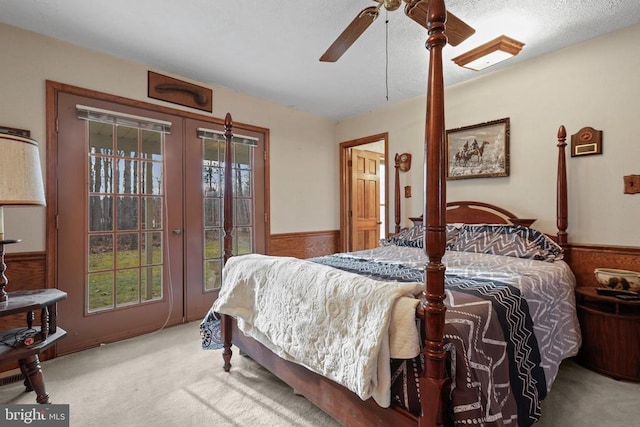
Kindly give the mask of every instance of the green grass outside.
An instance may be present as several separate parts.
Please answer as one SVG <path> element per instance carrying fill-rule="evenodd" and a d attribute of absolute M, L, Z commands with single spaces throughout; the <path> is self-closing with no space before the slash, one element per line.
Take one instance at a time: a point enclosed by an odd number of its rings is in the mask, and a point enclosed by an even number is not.
<path fill-rule="evenodd" d="M 154 247 L 150 264 L 140 268 L 139 254 L 137 250 L 116 251 L 117 265 L 114 266 L 114 254 L 110 252 L 93 253 L 89 255 L 89 266 L 88 307 L 89 312 L 113 308 L 116 299 L 116 306 L 119 307 L 162 298 L 162 280 L 161 249 Z M 205 249 L 204 272 L 205 290 L 219 289 L 220 285 L 222 262 L 222 244 L 217 241 L 208 241 Z M 238 241 L 238 254 L 246 254 L 251 252 L 251 240 L 242 236 Z M 152 278 L 146 298 L 146 273 L 151 270 Z"/>

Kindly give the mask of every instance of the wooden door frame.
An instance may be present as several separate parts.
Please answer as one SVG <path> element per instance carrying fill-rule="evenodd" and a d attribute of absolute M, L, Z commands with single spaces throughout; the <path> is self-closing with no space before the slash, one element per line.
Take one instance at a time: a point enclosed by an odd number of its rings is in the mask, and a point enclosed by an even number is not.
<path fill-rule="evenodd" d="M 57 287 L 57 258 L 56 219 L 58 211 L 57 166 L 58 135 L 57 130 L 57 106 L 59 93 L 66 93 L 116 103 L 123 105 L 176 116 L 183 119 L 190 118 L 210 122 L 224 126 L 224 119 L 172 108 L 83 88 L 53 81 L 47 80 L 46 85 L 46 201 L 47 199 L 45 228 L 46 248 L 45 260 L 46 266 L 46 279 L 47 287 Z M 234 129 L 239 130 L 245 129 L 265 134 L 265 166 L 264 177 L 265 181 L 264 208 L 266 213 L 264 234 L 265 248 L 265 253 L 269 253 L 270 247 L 270 206 L 269 129 L 234 121 Z"/>
<path fill-rule="evenodd" d="M 385 185 L 385 235 L 388 235 L 389 217 L 389 172 L 388 149 L 388 132 L 378 134 L 340 143 L 340 241 L 340 252 L 345 252 L 349 250 L 348 243 L 350 232 L 350 224 L 348 212 L 349 205 L 350 189 L 349 183 L 350 181 L 348 160 L 349 162 L 349 151 L 351 148 L 384 140 Z"/>

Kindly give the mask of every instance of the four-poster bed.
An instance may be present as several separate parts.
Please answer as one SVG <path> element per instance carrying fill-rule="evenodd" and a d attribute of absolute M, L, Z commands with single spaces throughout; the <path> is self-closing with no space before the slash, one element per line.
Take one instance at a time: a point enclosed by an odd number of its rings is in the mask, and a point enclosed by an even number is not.
<path fill-rule="evenodd" d="M 453 283 L 450 276 L 448 286 L 457 287 L 458 291 L 445 290 L 445 265 L 442 261 L 446 251 L 450 246 L 452 229 L 459 233 L 476 233 L 477 229 L 453 228 L 447 225 L 446 178 L 446 157 L 444 115 L 444 93 L 442 69 L 442 49 L 446 43 L 446 38 L 443 33 L 446 13 L 443 0 L 431 0 L 428 18 L 429 35 L 427 46 L 430 53 L 425 138 L 425 163 L 426 170 L 424 194 L 425 201 L 423 234 L 420 244 L 423 248 L 427 263 L 418 261 L 419 266 L 409 270 L 390 262 L 398 278 L 406 273 L 412 278 L 419 274 L 422 279 L 419 283 L 420 295 L 416 295 L 411 315 L 417 331 L 420 347 L 412 365 L 403 365 L 401 370 L 412 370 L 415 375 L 418 407 L 401 408 L 395 404 L 385 408 L 378 403 L 385 400 L 384 392 L 382 397 L 376 392 L 365 392 L 354 391 L 349 381 L 344 385 L 337 384 L 333 371 L 326 375 L 329 379 L 313 371 L 315 366 L 311 362 L 295 363 L 289 360 L 291 351 L 279 348 L 263 338 L 270 331 L 256 331 L 251 322 L 259 318 L 249 316 L 250 320 L 243 319 L 241 315 L 233 316 L 229 314 L 243 311 L 246 307 L 236 310 L 223 305 L 239 295 L 238 302 L 242 305 L 245 301 L 274 301 L 274 304 L 291 309 L 277 292 L 268 295 L 262 300 L 260 285 L 250 289 L 232 288 L 236 283 L 231 283 L 229 289 L 225 289 L 226 281 L 232 281 L 227 276 L 219 299 L 224 301 L 216 307 L 222 315 L 222 331 L 224 367 L 225 371 L 229 371 L 231 367 L 232 345 L 236 347 L 277 376 L 341 423 L 348 426 L 417 426 L 422 427 L 448 424 L 452 422 L 451 412 L 467 411 L 472 404 L 452 404 L 450 397 L 454 388 L 459 392 L 464 394 L 464 386 L 473 382 L 459 374 L 460 384 L 451 381 L 451 357 L 461 351 L 451 341 L 451 325 L 457 322 L 463 323 L 467 320 L 449 320 L 446 327 L 445 317 L 447 310 L 444 301 L 448 296 L 448 301 L 454 297 L 463 301 L 467 283 Z M 490 362 L 493 369 L 524 369 L 515 375 L 524 377 L 524 371 L 540 371 L 530 378 L 520 378 L 521 384 L 526 383 L 530 394 L 541 393 L 533 398 L 532 402 L 536 403 L 543 398 L 557 371 L 557 366 L 561 360 L 577 351 L 576 344 L 580 339 L 571 335 L 570 343 L 557 354 L 549 356 L 551 344 L 545 344 L 543 340 L 552 341 L 558 337 L 544 337 L 530 325 L 518 331 L 528 335 L 527 342 L 523 344 L 508 341 L 497 346 L 501 348 L 498 358 L 512 358 L 518 361 L 509 361 L 509 368 L 499 363 L 499 367 Z M 259 256 L 252 258 L 248 255 L 231 259 L 231 231 L 232 227 L 231 198 L 231 176 L 225 176 L 225 204 L 224 221 L 225 239 L 224 243 L 225 261 L 229 260 L 228 265 L 245 260 L 253 259 L 256 263 L 265 262 L 265 268 L 260 275 L 283 275 L 283 273 L 266 270 L 281 262 L 292 263 L 297 275 L 301 269 L 313 276 L 316 272 L 327 273 L 327 278 L 344 277 L 340 274 L 353 274 L 349 272 L 335 273 L 321 268 L 332 268 L 330 263 L 343 264 L 350 264 L 354 262 L 354 258 L 335 258 L 310 261 L 275 258 L 264 259 Z M 492 224 L 505 224 L 505 215 L 511 224 L 516 224 L 516 232 L 522 235 L 526 246 L 534 240 L 538 243 L 542 237 L 537 233 L 532 240 L 532 231 L 522 225 L 530 224 L 530 220 L 519 219 L 509 212 L 487 204 L 479 204 L 482 209 L 478 210 L 469 206 L 467 201 L 462 207 L 458 206 L 457 214 L 451 213 L 451 217 L 460 214 L 454 221 L 469 224 L 487 223 Z M 508 396 L 497 400 L 510 402 L 506 404 L 497 402 L 505 407 L 496 409 L 487 407 L 486 411 L 491 413 L 487 418 L 478 412 L 484 411 L 485 407 L 472 409 L 478 413 L 475 420 L 469 419 L 469 423 L 476 423 L 480 419 L 502 425 L 501 417 L 506 417 L 505 423 L 512 426 L 514 422 L 521 425 L 530 425 L 536 418 L 525 419 L 528 415 L 517 417 L 524 411 L 520 408 L 524 403 L 518 399 L 527 397 L 522 394 Z M 564 161 L 565 132 L 562 127 L 558 134 L 559 159 L 558 164 L 558 231 L 557 242 L 562 246 L 566 245 L 567 212 L 566 193 L 566 181 Z M 392 356 L 382 357 L 368 365 L 367 369 L 380 372 L 384 371 L 384 366 Z M 468 274 L 464 267 L 472 261 L 456 261 L 452 259 L 448 264 L 460 269 L 462 276 Z M 254 278 L 247 279 L 247 265 L 234 273 L 237 281 L 252 281 Z M 225 135 L 229 145 L 232 135 L 232 122 L 229 114 L 225 121 Z M 562 313 L 563 318 L 569 318 L 569 324 L 576 317 L 569 300 L 566 313 Z M 488 305 L 500 306 L 501 302 L 488 302 L 472 299 L 466 305 Z M 362 286 L 370 286 L 378 276 L 375 272 L 360 282 Z M 568 297 L 573 295 L 571 279 L 567 279 L 566 289 L 562 295 Z M 473 264 L 481 264 L 484 254 L 470 254 Z M 528 259 L 522 262 L 531 270 L 537 268 L 531 266 L 533 262 L 542 262 L 536 253 L 535 261 Z M 540 351 L 544 352 L 543 357 L 529 354 L 538 352 L 536 343 L 536 333 L 538 341 L 542 343 Z M 554 258 L 559 252 L 545 241 L 543 250 L 550 249 Z M 405 245 L 392 238 L 388 243 L 393 246 L 412 246 L 413 242 Z M 493 385 L 490 393 L 499 394 L 503 384 Z M 379 382 L 384 383 L 384 373 L 379 376 L 374 376 L 374 387 Z M 489 382 L 512 381 L 514 379 L 492 380 L 493 370 L 487 376 Z M 490 226 L 492 233 L 502 233 L 504 228 Z M 266 320 L 267 328 L 273 323 L 277 323 L 278 319 L 271 317 Z M 519 301 L 520 305 L 528 317 L 527 302 Z M 380 353 L 396 351 L 380 345 Z M 350 344 L 342 344 L 342 350 L 351 353 Z M 466 361 L 460 360 L 456 369 L 462 370 Z M 336 317 L 343 315 L 341 306 L 335 310 Z M 410 377 L 402 386 L 406 388 L 413 381 Z M 399 296 L 390 305 L 398 304 L 403 297 Z M 322 353 L 324 349 L 318 347 L 310 352 Z M 487 320 L 485 327 L 489 328 L 494 320 Z M 328 309 L 326 317 L 332 317 L 334 312 Z M 309 264 L 320 262 L 317 270 Z M 516 350 L 503 350 L 508 346 L 516 347 Z M 308 345 L 316 348 L 317 342 L 312 341 Z M 231 159 L 225 157 L 225 165 L 230 164 Z M 302 288 L 306 290 L 306 284 L 298 286 L 296 291 Z M 338 362 L 338 370 L 347 370 Z M 328 338 L 324 336 L 316 337 L 316 341 Z M 515 415 L 503 411 L 507 411 L 508 405 Z M 329 329 L 330 334 L 343 332 Z M 526 355 L 515 354 L 526 349 Z M 542 367 L 551 378 L 545 378 Z M 527 401 L 523 405 L 531 407 L 532 403 Z M 479 348 L 477 354 L 483 353 L 485 349 Z M 457 419 L 456 423 L 462 424 L 466 421 Z M 385 396 L 393 401 L 394 391 L 391 396 Z M 499 285 L 502 290 L 511 287 Z M 362 319 L 348 316 L 344 319 Z M 367 311 L 367 306 L 357 311 Z M 416 248 L 404 248 L 406 252 Z M 497 333 L 508 335 L 509 331 Z M 317 319 L 312 319 L 308 323 L 314 323 Z M 231 273 L 225 266 L 225 273 Z M 502 323 L 508 324 L 511 320 L 506 320 Z M 573 331 L 573 324 L 567 327 Z M 295 348 L 303 353 L 305 349 Z M 562 337 L 568 332 L 561 331 Z M 407 280 L 397 280 L 406 284 Z M 532 312 L 538 310 L 533 305 Z M 384 316 L 392 316 L 385 311 Z M 323 323 L 325 318 L 316 322 Z M 227 148 L 224 153 L 231 153 Z M 306 302 L 303 298 L 298 303 Z M 549 255 L 547 250 L 543 257 Z M 387 336 L 383 334 L 382 342 Z M 511 273 L 505 270 L 502 274 Z M 476 350 L 474 342 L 472 350 Z M 496 265 L 492 260 L 490 265 Z M 465 351 L 471 353 L 471 348 Z M 489 213 L 493 208 L 494 214 Z M 251 337 L 245 333 L 252 333 Z M 371 346 L 378 346 L 377 342 Z M 405 292 L 405 287 L 400 292 Z M 231 170 L 226 167 L 225 171 Z"/>

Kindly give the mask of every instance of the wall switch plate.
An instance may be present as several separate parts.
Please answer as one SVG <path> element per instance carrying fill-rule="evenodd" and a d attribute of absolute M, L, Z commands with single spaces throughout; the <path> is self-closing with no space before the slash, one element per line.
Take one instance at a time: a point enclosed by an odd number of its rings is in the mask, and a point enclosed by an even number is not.
<path fill-rule="evenodd" d="M 405 198 L 411 198 L 411 186 L 405 186 L 404 189 L 404 194 Z"/>
<path fill-rule="evenodd" d="M 640 175 L 629 175 L 624 177 L 624 194 L 633 194 L 640 193 Z"/>

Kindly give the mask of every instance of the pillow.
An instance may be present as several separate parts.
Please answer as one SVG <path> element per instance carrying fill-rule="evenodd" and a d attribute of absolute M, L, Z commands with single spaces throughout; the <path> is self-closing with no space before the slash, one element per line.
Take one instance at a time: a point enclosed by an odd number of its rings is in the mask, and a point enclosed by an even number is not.
<path fill-rule="evenodd" d="M 462 227 L 455 242 L 451 245 L 450 250 L 492 254 L 547 261 L 552 262 L 563 258 L 563 249 L 543 233 L 527 227 L 516 225 L 492 224 L 467 224 Z"/>
<path fill-rule="evenodd" d="M 405 246 L 423 248 L 423 225 L 417 225 L 407 228 L 403 229 L 396 234 L 386 239 L 381 239 L 380 243 L 382 247 L 383 246 L 389 246 L 393 245 L 398 246 Z"/>
<path fill-rule="evenodd" d="M 399 246 L 405 246 L 423 248 L 423 225 L 422 224 L 403 229 L 398 233 L 391 237 L 380 241 L 381 246 L 388 246 L 392 245 Z M 454 244 L 458 237 L 459 232 L 463 224 L 447 224 L 446 228 L 447 236 L 447 250 Z"/>

